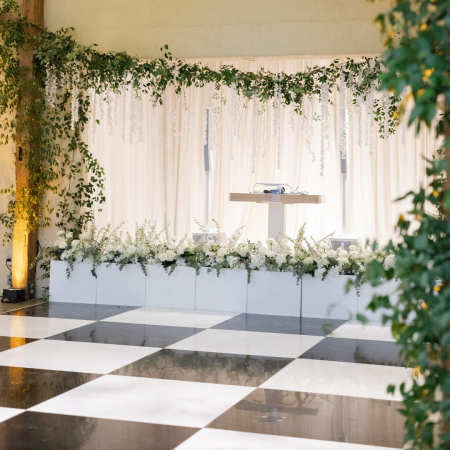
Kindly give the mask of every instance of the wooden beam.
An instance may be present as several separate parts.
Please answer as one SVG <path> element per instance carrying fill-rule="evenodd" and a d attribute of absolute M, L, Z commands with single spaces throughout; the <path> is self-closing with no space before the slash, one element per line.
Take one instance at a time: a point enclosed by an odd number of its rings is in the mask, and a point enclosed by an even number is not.
<path fill-rule="evenodd" d="M 20 14 L 16 13 L 2 13 L 4 14 L 0 14 L 0 20 L 1 22 L 5 22 L 9 20 L 12 21 L 14 21 L 20 18 Z"/>
<path fill-rule="evenodd" d="M 22 205 L 29 201 L 28 193 L 32 190 L 31 179 L 32 172 L 28 164 L 29 155 L 36 143 L 30 143 L 29 132 L 22 124 L 18 123 L 18 132 L 16 142 L 16 200 L 15 221 L 13 233 L 12 272 L 12 278 L 13 288 L 26 289 L 26 297 L 30 298 L 29 290 L 30 284 L 35 282 L 35 264 L 37 253 L 37 244 L 38 232 L 37 228 L 30 230 L 27 212 L 22 210 Z M 32 23 L 42 25 L 44 21 L 44 0 L 22 0 L 21 11 L 22 16 Z M 26 46 L 19 51 L 19 65 L 25 69 L 25 76 L 31 81 L 33 77 L 33 46 Z M 31 34 L 35 34 L 39 31 L 33 27 L 27 27 L 26 31 Z M 24 101 L 29 103 L 32 94 L 26 94 Z M 24 113 L 24 106 L 19 106 L 20 113 Z"/>

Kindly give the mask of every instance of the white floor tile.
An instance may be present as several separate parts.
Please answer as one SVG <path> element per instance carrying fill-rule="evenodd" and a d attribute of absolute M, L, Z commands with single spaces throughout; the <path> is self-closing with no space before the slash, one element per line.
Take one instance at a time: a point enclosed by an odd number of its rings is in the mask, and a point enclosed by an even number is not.
<path fill-rule="evenodd" d="M 3 422 L 11 418 L 20 414 L 26 410 L 12 408 L 0 407 L 0 422 Z"/>
<path fill-rule="evenodd" d="M 204 427 L 254 390 L 254 388 L 203 383 L 108 375 L 97 379 L 40 404 L 30 409 L 32 411 L 130 421 L 191 427 Z"/>
<path fill-rule="evenodd" d="M 330 337 L 354 339 L 373 340 L 396 342 L 392 334 L 390 326 L 374 325 L 369 324 L 365 325 L 358 323 L 346 323 L 333 331 L 329 336 Z"/>
<path fill-rule="evenodd" d="M 399 385 L 401 382 L 412 383 L 412 370 L 400 367 L 385 366 L 303 359 L 296 359 L 262 385 L 261 388 L 284 390 L 325 394 L 391 400 L 402 400 L 401 395 L 397 389 L 394 395 L 387 393 L 386 389 L 389 384 Z"/>
<path fill-rule="evenodd" d="M 173 349 L 224 353 L 295 358 L 299 356 L 315 345 L 324 338 L 316 336 L 305 336 L 289 334 L 269 333 L 241 331 L 212 329 L 208 329 L 188 338 L 167 347 Z"/>
<path fill-rule="evenodd" d="M 175 450 L 282 450 L 394 450 L 383 447 L 354 444 L 297 438 L 262 434 L 233 431 L 214 429 L 202 429 L 177 447 Z"/>
<path fill-rule="evenodd" d="M 195 328 L 208 328 L 216 325 L 237 315 L 239 313 L 219 312 L 211 312 L 188 310 L 164 309 L 151 308 L 145 307 L 114 316 L 103 321 L 141 324 L 184 327 Z"/>
<path fill-rule="evenodd" d="M 79 327 L 92 323 L 93 321 L 69 319 L 51 318 L 40 317 L 18 316 L 0 315 L 0 336 L 7 336 L 41 339 Z"/>
<path fill-rule="evenodd" d="M 159 350 L 158 348 L 128 346 L 81 342 L 49 340 L 40 340 L 13 349 L 0 352 L 0 366 L 7 366 L 54 370 L 104 374 L 109 373 Z"/>

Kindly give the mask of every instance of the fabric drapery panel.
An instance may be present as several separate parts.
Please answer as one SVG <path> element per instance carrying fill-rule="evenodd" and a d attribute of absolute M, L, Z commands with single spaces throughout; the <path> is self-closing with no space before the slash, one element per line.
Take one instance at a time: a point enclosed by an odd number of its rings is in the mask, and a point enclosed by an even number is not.
<path fill-rule="evenodd" d="M 233 101 L 231 89 L 194 88 L 190 87 L 179 96 L 169 90 L 164 93 L 164 104 L 154 107 L 148 96 L 143 95 L 142 102 L 134 106 L 131 92 L 117 96 L 112 107 L 105 108 L 95 133 L 90 133 L 90 148 L 106 171 L 106 202 L 95 218 L 99 226 L 124 224 L 124 230 L 132 231 L 136 223 L 141 224 L 146 219 L 155 220 L 160 228 L 166 214 L 171 234 L 180 236 L 198 229 L 192 218 L 203 222 L 205 217 L 205 175 L 203 163 L 204 108 L 212 108 L 214 168 L 211 179 L 211 215 L 228 234 L 246 223 L 244 236 L 254 240 L 266 241 L 267 235 L 268 206 L 263 204 L 230 202 L 228 198 L 230 192 L 250 192 L 256 182 L 284 182 L 300 190 L 327 195 L 326 203 L 319 205 L 290 205 L 286 207 L 286 233 L 293 236 L 305 221 L 307 235 L 319 238 L 341 229 L 341 196 L 340 155 L 337 147 L 339 98 L 336 92 L 331 94 L 329 140 L 325 154 L 324 174 L 320 177 L 321 107 L 319 100 L 306 100 L 302 110 L 309 113 L 306 118 L 299 117 L 291 107 L 281 108 L 281 167 L 277 168 L 277 149 L 274 122 L 276 113 L 270 101 L 265 108 L 259 105 L 255 123 L 254 102 L 239 98 L 239 133 L 229 128 L 235 123 L 231 108 Z M 365 238 L 376 238 L 383 243 L 393 236 L 393 229 L 399 215 L 407 210 L 409 204 L 393 200 L 425 183 L 425 157 L 430 158 L 438 147 L 431 130 L 423 130 L 418 138 L 402 123 L 395 134 L 384 140 L 378 137 L 377 127 L 373 128 L 373 153 L 367 143 L 366 110 L 361 119 L 349 100 L 351 112 L 349 122 L 349 152 L 347 232 Z M 225 62 L 245 71 L 255 71 L 262 67 L 271 72 L 295 73 L 314 65 L 327 66 L 332 60 L 272 59 L 252 61 L 239 59 Z M 222 61 L 202 60 L 203 64 L 217 69 Z M 143 122 L 132 132 L 130 123 L 140 121 L 137 114 L 142 114 Z M 362 140 L 359 132 L 359 122 L 362 122 Z"/>

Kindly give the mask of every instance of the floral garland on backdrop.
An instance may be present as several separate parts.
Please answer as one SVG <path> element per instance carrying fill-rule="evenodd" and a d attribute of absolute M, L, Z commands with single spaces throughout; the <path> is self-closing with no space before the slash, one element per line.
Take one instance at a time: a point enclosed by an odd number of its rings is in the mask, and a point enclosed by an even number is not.
<path fill-rule="evenodd" d="M 142 61 L 123 52 L 100 52 L 93 47 L 79 45 L 73 37 L 73 29 L 61 29 L 55 33 L 19 18 L 0 21 L 1 42 L 0 49 L 0 106 L 1 144 L 14 139 L 19 132 L 26 130 L 23 146 L 31 173 L 30 190 L 26 192 L 2 191 L 13 195 L 8 210 L 0 215 L 0 222 L 9 227 L 14 223 L 14 193 L 16 204 L 23 201 L 22 214 L 27 217 L 30 229 L 51 224 L 49 213 L 55 212 L 57 226 L 66 230 L 81 230 L 93 217 L 92 207 L 104 201 L 104 172 L 89 150 L 83 131 L 89 125 L 91 138 L 95 138 L 96 124 L 107 117 L 111 128 L 119 121 L 117 111 L 118 101 L 122 103 L 122 136 L 124 140 L 142 139 L 143 96 L 149 96 L 155 106 L 167 101 L 166 141 L 173 135 L 179 139 L 185 120 L 178 124 L 174 110 L 172 90 L 183 103 L 183 118 L 187 113 L 186 94 L 189 89 L 203 89 L 206 101 L 215 111 L 224 106 L 219 93 L 222 88 L 232 90 L 232 101 L 228 104 L 230 118 L 227 126 L 230 143 L 240 132 L 238 100 L 242 99 L 253 108 L 253 127 L 255 132 L 259 114 L 269 105 L 274 109 L 272 134 L 276 142 L 277 164 L 281 161 L 282 144 L 280 112 L 282 107 L 292 107 L 292 113 L 305 116 L 310 128 L 314 114 L 310 101 L 316 97 L 321 103 L 321 133 L 320 166 L 323 175 L 324 152 L 329 144 L 330 115 L 328 111 L 333 88 L 339 90 L 341 107 L 355 106 L 358 111 L 358 122 L 365 115 L 369 124 L 368 134 L 372 134 L 376 123 L 381 137 L 387 137 L 396 127 L 399 96 L 394 94 L 380 95 L 376 94 L 384 68 L 380 58 L 363 58 L 359 63 L 350 58 L 343 62 L 336 60 L 326 67 L 315 66 L 298 73 L 243 72 L 224 64 L 216 71 L 197 63 L 191 64 L 173 57 L 166 46 L 161 48 L 163 57 L 147 61 Z M 33 72 L 45 85 L 27 76 L 27 71 L 19 65 L 20 49 L 30 45 L 35 49 Z M 0 14 L 19 13 L 20 9 L 16 0 L 4 0 L 0 4 Z M 253 169 L 258 146 L 257 135 L 254 131 L 252 149 Z M 346 127 L 344 116 L 341 122 L 339 143 L 345 142 Z M 57 194 L 57 203 L 43 200 L 48 193 Z M 269 136 L 269 123 L 264 119 L 264 136 Z M 345 146 L 340 145 L 341 156 L 345 158 Z M 264 138 L 263 147 L 267 145 L 268 138 Z M 38 33 L 29 33 L 30 28 Z"/>
<path fill-rule="evenodd" d="M 119 229 L 90 227 L 78 235 L 71 232 L 59 231 L 56 241 L 46 249 L 49 259 L 68 262 L 67 275 L 70 276 L 75 264 L 83 262 L 92 264 L 92 274 L 96 277 L 96 268 L 100 263 L 115 264 L 122 270 L 127 264 L 139 264 L 146 275 L 146 265 L 163 266 L 170 275 L 179 266 L 191 267 L 198 273 L 202 267 L 216 272 L 219 277 L 221 269 L 246 270 L 250 281 L 252 271 L 291 272 L 298 280 L 306 273 L 324 280 L 327 276 L 356 275 L 355 286 L 359 291 L 367 265 L 375 259 L 388 270 L 394 267 L 395 261 L 393 254 L 383 249 L 369 247 L 363 248 L 360 244 L 350 246 L 349 252 L 342 248 L 334 251 L 330 246 L 330 235 L 318 241 L 305 238 L 305 224 L 294 239 L 286 236 L 278 239 L 268 239 L 265 244 L 248 240 L 240 240 L 243 226 L 233 233 L 227 243 L 219 243 L 209 237 L 204 229 L 204 237 L 196 242 L 186 236 L 180 239 L 169 236 L 167 222 L 165 227 L 160 233 L 156 231 L 155 225 L 146 224 L 137 227 L 134 236 L 128 233 L 124 235 Z"/>

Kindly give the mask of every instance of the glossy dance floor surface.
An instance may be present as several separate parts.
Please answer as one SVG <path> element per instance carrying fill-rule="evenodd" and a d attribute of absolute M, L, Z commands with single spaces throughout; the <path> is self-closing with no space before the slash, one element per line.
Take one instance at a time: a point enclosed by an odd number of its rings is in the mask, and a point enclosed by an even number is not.
<path fill-rule="evenodd" d="M 399 412 L 400 396 L 386 393 L 386 385 L 411 381 L 412 374 L 399 355 L 399 351 L 388 329 L 377 325 L 364 326 L 344 321 L 241 314 L 49 303 L 0 314 L 0 450 L 295 450 L 374 450 L 402 448 L 403 419 Z"/>

